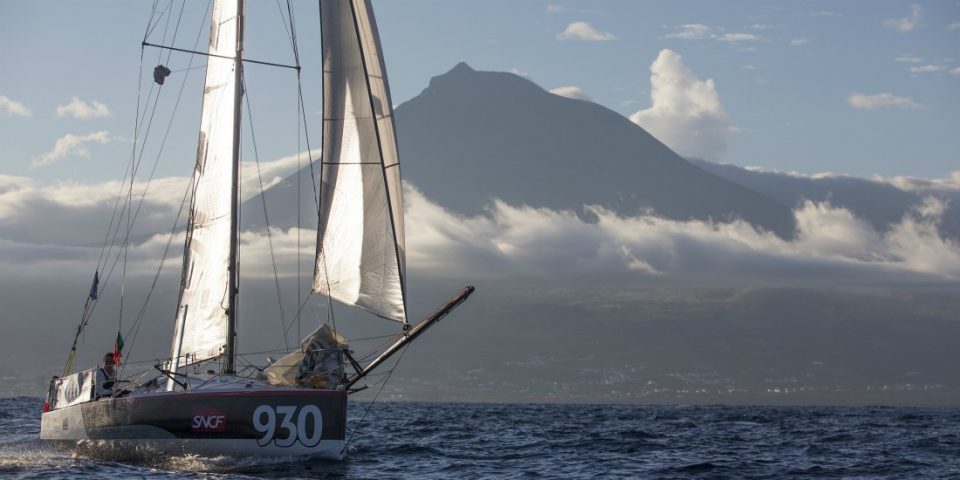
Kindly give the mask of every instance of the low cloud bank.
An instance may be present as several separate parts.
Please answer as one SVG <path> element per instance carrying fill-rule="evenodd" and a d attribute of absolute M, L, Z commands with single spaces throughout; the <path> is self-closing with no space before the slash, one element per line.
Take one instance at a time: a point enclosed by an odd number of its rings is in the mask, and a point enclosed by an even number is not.
<path fill-rule="evenodd" d="M 917 206 L 883 233 L 846 209 L 826 203 L 804 202 L 793 211 L 799 229 L 794 240 L 783 240 L 742 220 L 729 222 L 677 221 L 658 217 L 653 213 L 624 217 L 598 206 L 586 206 L 582 213 L 493 202 L 481 216 L 459 216 L 431 201 L 409 184 L 404 193 L 406 202 L 407 262 L 413 276 L 424 278 L 466 278 L 478 280 L 509 280 L 592 285 L 596 283 L 632 281 L 644 282 L 690 280 L 714 285 L 782 283 L 796 285 L 818 285 L 841 282 L 846 286 L 960 281 L 960 243 L 941 234 L 938 224 L 949 205 L 931 196 Z M 100 252 L 99 242 L 79 247 L 12 239 L 0 239 L 0 268 L 35 277 L 91 274 Z M 296 275 L 298 256 L 303 276 L 311 274 L 315 232 L 293 228 L 285 230 L 249 231 L 242 234 L 243 275 L 266 277 L 273 276 L 273 261 L 269 253 L 272 242 L 279 273 L 284 276 Z M 170 233 L 170 222 L 157 222 L 152 236 L 142 236 L 130 250 L 127 269 L 135 275 L 153 275 Z M 100 217 L 96 231 L 102 237 L 103 218 L 110 218 L 104 202 L 89 194 L 89 201 L 100 205 L 87 208 L 80 204 L 72 209 Z M 177 271 L 183 239 L 180 233 L 172 241 L 167 267 Z M 0 199 L 23 185 L 22 180 L 8 178 L 0 187 Z M 39 207 L 54 210 L 58 196 L 50 194 Z M 0 219 L 11 219 L 11 205 L 0 209 Z M 72 200 L 80 196 L 69 188 L 60 194 Z M 22 206 L 27 213 L 39 206 L 28 202 Z"/>
<path fill-rule="evenodd" d="M 430 201 L 412 187 L 405 192 L 408 207 L 408 265 L 426 275 L 464 275 L 517 278 L 541 277 L 545 279 L 656 278 L 696 276 L 721 282 L 757 279 L 792 281 L 852 281 L 857 282 L 960 281 L 960 244 L 941 235 L 937 227 L 946 205 L 930 197 L 884 234 L 846 210 L 826 203 L 806 202 L 795 210 L 799 235 L 789 242 L 742 221 L 723 223 L 666 220 L 652 214 L 625 218 L 601 207 L 586 207 L 587 220 L 573 212 L 510 205 L 496 200 L 485 215 L 466 217 L 456 216 Z"/>

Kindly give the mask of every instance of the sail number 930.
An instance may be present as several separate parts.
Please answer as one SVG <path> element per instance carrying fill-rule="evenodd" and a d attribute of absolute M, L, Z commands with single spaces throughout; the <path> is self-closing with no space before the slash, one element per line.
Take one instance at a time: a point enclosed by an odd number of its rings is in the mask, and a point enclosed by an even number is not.
<path fill-rule="evenodd" d="M 306 447 L 314 447 L 321 441 L 323 425 L 321 410 L 316 405 L 290 406 L 282 406 L 260 405 L 255 410 L 252 417 L 252 423 L 257 432 L 264 435 L 257 440 L 259 446 L 266 446 L 272 442 L 279 447 L 289 447 L 298 441 Z"/>

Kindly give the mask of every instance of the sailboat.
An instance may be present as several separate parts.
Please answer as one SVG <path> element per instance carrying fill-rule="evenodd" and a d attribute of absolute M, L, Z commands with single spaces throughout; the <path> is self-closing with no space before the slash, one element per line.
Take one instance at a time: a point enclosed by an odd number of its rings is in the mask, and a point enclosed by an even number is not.
<path fill-rule="evenodd" d="M 347 403 L 358 382 L 463 302 L 474 290 L 469 285 L 416 324 L 408 323 L 403 208 L 400 173 L 391 100 L 376 24 L 369 0 L 320 0 L 323 66 L 323 144 L 318 205 L 317 243 L 312 292 L 400 323 L 401 330 L 391 342 L 368 357 L 355 357 L 336 329 L 326 323 L 307 337 L 298 349 L 264 367 L 243 373 L 237 368 L 238 227 L 241 105 L 243 101 L 244 31 L 244 2 L 240 0 L 213 0 L 208 51 L 192 53 L 206 56 L 206 72 L 199 136 L 170 358 L 155 365 L 155 375 L 137 380 L 115 378 L 109 365 L 71 373 L 76 341 L 88 318 L 80 323 L 65 373 L 51 380 L 42 414 L 40 438 L 96 450 L 185 453 L 212 455 L 265 456 L 311 455 L 332 459 L 343 459 L 347 440 Z M 158 84 L 171 71 L 161 65 L 153 73 Z M 144 46 L 188 51 L 144 41 Z M 96 280 L 90 297 L 97 298 Z M 370 358 L 364 365 L 355 358 Z"/>

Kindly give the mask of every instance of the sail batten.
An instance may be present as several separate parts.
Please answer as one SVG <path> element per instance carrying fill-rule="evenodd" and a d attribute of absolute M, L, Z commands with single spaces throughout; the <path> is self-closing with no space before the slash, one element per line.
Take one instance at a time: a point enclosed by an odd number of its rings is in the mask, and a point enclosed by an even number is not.
<path fill-rule="evenodd" d="M 232 264 L 231 243 L 235 237 L 233 219 L 236 152 L 235 128 L 238 92 L 235 57 L 239 48 L 240 28 L 240 4 L 235 0 L 217 0 L 213 2 L 205 84 L 196 162 L 192 183 L 193 191 L 186 238 L 180 293 L 171 356 L 175 366 L 207 359 L 226 353 L 229 344 Z"/>
<path fill-rule="evenodd" d="M 313 290 L 347 304 L 359 307 L 381 317 L 406 322 L 405 258 L 401 184 L 392 108 L 381 51 L 369 0 L 321 0 L 321 10 L 324 74 L 324 124 L 318 241 Z"/>

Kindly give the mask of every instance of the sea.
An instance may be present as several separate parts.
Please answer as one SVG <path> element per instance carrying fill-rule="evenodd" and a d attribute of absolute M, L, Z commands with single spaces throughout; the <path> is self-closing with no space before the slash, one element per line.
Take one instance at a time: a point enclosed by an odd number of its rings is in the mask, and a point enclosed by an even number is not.
<path fill-rule="evenodd" d="M 373 406 L 359 401 L 351 404 L 349 429 L 353 432 L 348 458 L 340 463 L 309 458 L 264 460 L 217 457 L 171 456 L 138 463 L 96 460 L 76 455 L 68 449 L 46 446 L 38 440 L 41 398 L 0 398 L 0 477 L 29 479 L 224 478 L 415 479 L 545 478 L 730 479 L 960 479 L 960 408 L 697 406 L 603 405 L 376 402 Z"/>

